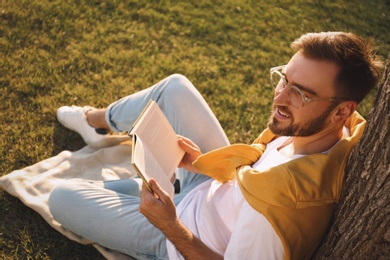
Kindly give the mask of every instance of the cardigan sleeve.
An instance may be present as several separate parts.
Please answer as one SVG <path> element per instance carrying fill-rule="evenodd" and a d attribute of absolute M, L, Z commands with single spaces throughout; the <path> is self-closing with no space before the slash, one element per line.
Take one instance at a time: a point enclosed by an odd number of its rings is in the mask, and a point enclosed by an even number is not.
<path fill-rule="evenodd" d="M 236 176 L 236 170 L 238 166 L 245 165 L 251 165 L 259 159 L 263 153 L 265 146 L 260 144 L 257 144 L 253 146 L 244 144 L 236 144 L 218 149 L 202 155 L 192 164 L 199 172 L 207 175 L 223 183 L 224 182 L 234 179 Z"/>

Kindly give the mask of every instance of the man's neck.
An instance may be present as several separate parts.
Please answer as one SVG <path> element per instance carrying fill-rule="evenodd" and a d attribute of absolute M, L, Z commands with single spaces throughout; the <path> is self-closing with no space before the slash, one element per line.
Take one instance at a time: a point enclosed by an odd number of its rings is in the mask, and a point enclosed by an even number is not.
<path fill-rule="evenodd" d="M 278 150 L 288 156 L 292 156 L 298 154 L 304 154 L 306 155 L 316 153 L 320 153 L 328 150 L 331 148 L 342 138 L 343 134 L 342 128 L 340 129 L 335 129 L 327 131 L 322 131 L 314 135 L 303 137 L 295 136 L 290 138 L 283 144 L 278 148 Z"/>

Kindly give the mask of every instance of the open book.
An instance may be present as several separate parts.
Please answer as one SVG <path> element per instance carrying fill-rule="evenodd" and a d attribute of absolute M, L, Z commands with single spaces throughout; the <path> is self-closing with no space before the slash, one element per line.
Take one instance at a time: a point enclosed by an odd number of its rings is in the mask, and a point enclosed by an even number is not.
<path fill-rule="evenodd" d="M 178 138 L 175 132 L 156 102 L 151 99 L 128 133 L 132 138 L 132 164 L 138 174 L 143 180 L 150 191 L 152 191 L 148 182 L 151 178 L 155 179 L 164 190 L 173 198 L 174 193 L 174 187 L 171 180 L 179 163 L 184 155 L 184 152 L 178 144 Z"/>

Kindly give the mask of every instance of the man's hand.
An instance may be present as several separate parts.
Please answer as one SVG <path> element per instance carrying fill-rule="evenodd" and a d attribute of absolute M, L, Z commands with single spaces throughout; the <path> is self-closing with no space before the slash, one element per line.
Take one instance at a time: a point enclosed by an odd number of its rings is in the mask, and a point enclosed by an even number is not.
<path fill-rule="evenodd" d="M 219 255 L 205 245 L 202 241 L 192 234 L 192 232 L 186 228 L 176 215 L 176 209 L 174 203 L 167 193 L 163 190 L 154 179 L 150 179 L 149 183 L 154 193 L 150 192 L 144 183 L 141 192 L 141 202 L 138 210 L 155 226 L 162 231 L 165 235 L 175 246 L 185 259 L 191 260 L 206 259 L 210 259 L 223 260 L 223 256 Z"/>
<path fill-rule="evenodd" d="M 183 168 L 193 173 L 197 172 L 195 168 L 191 165 L 202 153 L 199 147 L 191 140 L 182 136 L 178 136 L 179 138 L 178 144 L 185 152 L 185 154 L 182 159 L 178 166 L 178 167 Z"/>
<path fill-rule="evenodd" d="M 176 213 L 176 209 L 174 203 L 170 197 L 159 185 L 154 179 L 150 179 L 149 183 L 154 193 L 149 191 L 145 184 L 143 184 L 141 195 L 141 200 L 139 208 L 139 212 L 145 216 L 151 223 L 159 229 L 164 232 L 177 219 Z"/>

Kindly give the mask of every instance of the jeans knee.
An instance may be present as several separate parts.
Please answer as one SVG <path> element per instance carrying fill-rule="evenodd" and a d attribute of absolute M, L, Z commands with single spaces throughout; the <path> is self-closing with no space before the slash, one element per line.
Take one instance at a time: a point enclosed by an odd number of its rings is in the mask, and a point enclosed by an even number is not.
<path fill-rule="evenodd" d="M 176 73 L 174 74 L 173 74 L 167 77 L 168 80 L 174 82 L 178 84 L 183 84 L 185 81 L 185 83 L 189 82 L 189 79 L 185 76 L 181 74 Z"/>
<path fill-rule="evenodd" d="M 48 201 L 48 204 L 50 212 L 55 220 L 60 213 L 59 212 L 61 208 L 61 198 L 65 198 L 63 197 L 67 195 L 65 195 L 61 186 L 56 186 L 50 193 Z"/>
<path fill-rule="evenodd" d="M 55 220 L 60 221 L 61 218 L 64 214 L 64 212 L 71 211 L 71 205 L 68 204 L 75 200 L 74 199 L 74 194 L 71 189 L 69 185 L 69 183 L 65 182 L 56 186 L 50 193 L 48 200 L 49 211 Z"/>
<path fill-rule="evenodd" d="M 178 95 L 182 96 L 186 91 L 188 93 L 196 91 L 194 86 L 188 78 L 181 74 L 173 74 L 168 77 L 167 77 L 165 86 L 164 91 L 166 95 L 174 95 L 172 96 Z"/>

